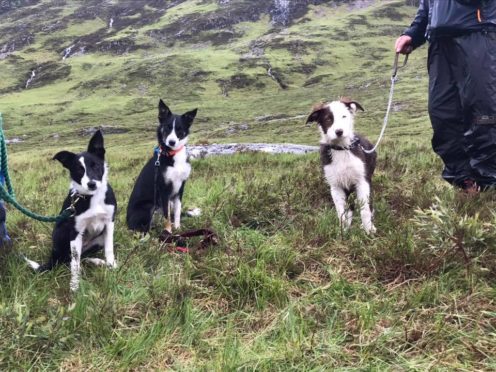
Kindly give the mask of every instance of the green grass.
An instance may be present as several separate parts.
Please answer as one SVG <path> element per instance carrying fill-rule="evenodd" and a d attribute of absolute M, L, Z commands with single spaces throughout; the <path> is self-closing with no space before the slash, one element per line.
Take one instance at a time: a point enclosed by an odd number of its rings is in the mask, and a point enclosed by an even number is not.
<path fill-rule="evenodd" d="M 440 179 L 441 164 L 430 148 L 430 132 L 427 114 L 425 47 L 413 53 L 406 69 L 400 71 L 391 121 L 379 151 L 378 168 L 374 176 L 375 236 L 364 235 L 356 215 L 350 232 L 341 231 L 316 154 L 275 156 L 251 153 L 193 161 L 193 171 L 184 196 L 185 207 L 202 207 L 203 216 L 184 220 L 182 229 L 211 228 L 219 235 L 219 245 L 204 251 L 193 251 L 188 255 L 174 253 L 157 240 L 162 223 L 158 220 L 149 240 L 141 240 L 125 228 L 125 207 L 135 179 L 155 144 L 156 107 L 159 96 L 165 99 L 176 113 L 199 107 L 199 114 L 192 128 L 191 143 L 243 142 L 284 142 L 317 144 L 317 129 L 292 116 L 307 114 L 313 103 L 349 94 L 368 110 L 358 115 L 356 128 L 374 141 L 379 133 L 387 101 L 393 41 L 416 11 L 397 1 L 381 1 L 350 12 L 348 6 L 312 5 L 307 15 L 282 31 L 274 30 L 267 15 L 257 21 L 238 23 L 234 28 L 239 37 L 224 45 L 211 45 L 200 31 L 193 45 L 184 39 L 166 44 L 150 38 L 148 32 L 189 16 L 220 9 L 215 2 L 186 1 L 152 23 L 106 33 L 105 41 L 135 34 L 136 41 L 153 47 L 121 55 L 89 54 L 64 60 L 53 50 L 43 48 L 44 41 L 60 38 L 68 41 L 65 27 L 48 35 L 37 34 L 34 43 L 15 54 L 24 60 L 0 60 L 0 109 L 3 113 L 7 137 L 24 136 L 24 143 L 9 146 L 11 176 L 20 202 L 40 213 L 56 215 L 67 192 L 68 172 L 50 158 L 61 149 L 84 150 L 89 139 L 80 132 L 89 126 L 109 125 L 129 130 L 125 134 L 105 134 L 111 182 L 119 201 L 114 245 L 119 266 L 115 271 L 84 265 L 80 291 L 69 293 L 69 271 L 66 266 L 38 276 L 30 272 L 19 255 L 43 262 L 51 250 L 51 225 L 32 221 L 10 207 L 7 224 L 15 246 L 0 253 L 0 370 L 282 370 L 389 370 L 495 370 L 496 195 L 492 191 L 473 198 L 463 197 Z M 34 89 L 9 90 L 38 63 L 48 61 L 71 65 L 71 75 Z M 71 17 L 81 4 L 70 0 L 57 16 L 44 22 L 67 18 L 69 30 L 83 34 L 104 26 L 104 17 L 76 24 Z M 227 81 L 243 72 L 255 82 L 222 95 L 219 80 Z M 289 88 L 282 90 L 266 73 L 267 61 L 281 73 Z M 244 60 L 254 39 L 265 47 L 263 57 Z M 256 119 L 266 115 L 286 115 L 287 120 L 268 122 Z M 10 16 L 0 28 L 21 22 Z M 247 123 L 247 130 L 229 130 Z M 130 20 L 141 20 L 134 12 Z"/>
<path fill-rule="evenodd" d="M 115 242 L 120 268 L 114 271 L 84 265 L 81 290 L 74 296 L 68 290 L 69 270 L 63 267 L 42 275 L 31 274 L 16 253 L 26 254 L 31 258 L 43 261 L 50 249 L 50 226 L 28 220 L 14 211 L 9 212 L 9 228 L 15 240 L 15 249 L 2 257 L 0 363 L 10 369 L 38 368 L 111 369 L 143 368 L 296 370 L 329 368 L 389 370 L 408 369 L 429 369 L 433 362 L 441 369 L 486 370 L 494 366 L 494 288 L 495 196 L 491 192 L 470 200 L 461 196 L 437 178 L 440 162 L 423 146 L 418 156 L 411 156 L 413 146 L 381 150 L 375 186 L 376 224 L 379 233 L 370 238 L 361 231 L 357 218 L 350 232 L 341 232 L 324 182 L 320 174 L 317 155 L 281 156 L 250 154 L 193 161 L 193 174 L 184 199 L 186 205 L 202 207 L 204 213 L 199 219 L 184 219 L 184 229 L 210 227 L 220 235 L 220 245 L 189 255 L 171 253 L 156 240 L 158 225 L 150 240 L 141 242 L 124 228 L 124 208 L 137 169 L 149 153 L 148 149 L 123 153 L 112 147 L 108 150 L 112 184 L 118 197 L 119 209 Z M 56 213 L 67 187 L 67 176 L 61 167 L 50 164 L 48 149 L 35 159 L 28 154 L 16 154 L 12 161 L 14 180 L 20 200 L 43 213 Z M 470 256 L 465 262 L 461 249 Z"/>

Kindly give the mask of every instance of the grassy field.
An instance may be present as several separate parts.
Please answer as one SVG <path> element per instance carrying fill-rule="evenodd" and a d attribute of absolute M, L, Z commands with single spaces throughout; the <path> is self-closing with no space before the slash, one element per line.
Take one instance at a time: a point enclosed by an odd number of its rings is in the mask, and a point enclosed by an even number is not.
<path fill-rule="evenodd" d="M 151 39 L 148 32 L 194 12 L 217 12 L 216 4 L 189 0 L 149 25 L 118 29 L 109 39 L 136 32 L 135 42 L 154 47 L 114 56 L 94 52 L 60 61 L 61 56 L 46 46 L 50 38 L 63 37 L 63 32 L 41 35 L 29 47 L 13 54 L 23 60 L 0 60 L 0 109 L 4 115 L 7 136 L 23 138 L 24 142 L 9 146 L 11 176 L 20 202 L 43 214 L 56 214 L 67 192 L 68 176 L 60 164 L 50 159 L 60 149 L 83 150 L 89 138 L 81 133 L 89 127 L 104 125 L 126 130 L 124 134 L 105 134 L 110 177 L 119 204 L 115 242 L 119 268 L 113 271 L 84 264 L 80 291 L 72 295 L 69 290 L 69 270 L 65 266 L 39 276 L 30 272 L 18 254 L 43 262 L 51 248 L 51 225 L 30 220 L 11 208 L 8 212 L 8 229 L 14 241 L 13 249 L 0 251 L 0 370 L 246 370 L 279 371 L 368 370 L 375 371 L 432 370 L 488 371 L 496 369 L 496 213 L 496 193 L 489 192 L 470 198 L 457 192 L 440 179 L 441 164 L 430 148 L 430 132 L 426 109 L 425 48 L 415 52 L 406 70 L 400 71 L 391 123 L 379 152 L 378 167 L 373 181 L 376 236 L 365 236 L 356 217 L 351 231 L 341 231 L 320 169 L 318 155 L 272 155 L 251 153 L 195 160 L 184 198 L 185 207 L 202 207 L 202 217 L 185 219 L 182 229 L 211 228 L 220 236 L 219 245 L 198 252 L 195 240 L 190 254 L 180 254 L 159 242 L 160 220 L 148 239 L 142 240 L 125 229 L 125 208 L 134 180 L 153 150 L 157 97 L 163 97 L 175 112 L 200 107 L 191 138 L 191 143 L 241 142 L 252 141 L 318 144 L 318 132 L 293 116 L 306 114 L 313 103 L 347 94 L 361 102 L 367 111 L 357 117 L 357 128 L 375 141 L 386 108 L 393 40 L 416 12 L 403 1 L 377 1 L 362 9 L 324 5 L 310 7 L 311 21 L 297 20 L 284 30 L 274 31 L 261 59 L 253 61 L 241 58 L 272 32 L 268 16 L 233 27 L 241 35 L 225 45 L 204 44 L 198 33 L 195 44 L 178 39 L 168 50 Z M 11 89 L 23 71 L 46 61 L 71 66 L 69 75 L 30 89 Z M 96 31 L 105 21 L 67 22 L 72 34 Z M 289 88 L 282 89 L 266 75 L 266 62 L 282 75 Z M 60 20 L 74 12 L 76 2 L 67 2 L 75 6 L 61 10 Z M 16 23 L 9 17 L 2 27 Z M 268 116 L 287 120 L 270 121 Z"/>
<path fill-rule="evenodd" d="M 203 208 L 204 214 L 201 218 L 184 220 L 183 229 L 210 227 L 220 235 L 220 245 L 204 251 L 193 251 L 189 255 L 172 253 L 157 240 L 160 222 L 148 241 L 141 241 L 124 229 L 124 209 L 136 170 L 149 152 L 120 152 L 110 149 L 111 179 L 120 207 L 116 235 L 116 248 L 120 269 L 113 271 L 84 265 L 82 287 L 75 296 L 68 291 L 69 270 L 63 267 L 39 276 L 30 272 L 16 254 L 21 252 L 36 260 L 43 260 L 50 250 L 50 226 L 27 219 L 15 212 L 9 213 L 9 225 L 16 247 L 1 258 L 0 362 L 6 369 L 100 369 L 297 370 L 355 369 L 378 370 L 489 370 L 495 367 L 494 352 L 495 319 L 494 280 L 496 272 L 494 192 L 470 199 L 460 195 L 438 179 L 439 164 L 427 147 L 393 146 L 383 147 L 375 180 L 376 237 L 365 236 L 358 223 L 348 232 L 341 231 L 319 170 L 317 155 L 297 156 L 278 156 L 247 154 L 194 161 L 194 173 L 186 191 L 185 205 Z M 62 167 L 51 165 L 48 150 L 35 159 L 29 153 L 12 158 L 17 192 L 25 203 L 43 212 L 55 214 L 68 184 Z"/>

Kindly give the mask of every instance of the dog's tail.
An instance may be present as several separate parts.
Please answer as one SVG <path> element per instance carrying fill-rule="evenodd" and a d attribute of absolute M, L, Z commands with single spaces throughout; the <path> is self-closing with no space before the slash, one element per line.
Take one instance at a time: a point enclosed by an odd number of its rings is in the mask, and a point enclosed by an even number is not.
<path fill-rule="evenodd" d="M 51 270 L 54 267 L 55 263 L 51 260 L 48 262 L 44 264 L 40 264 L 34 261 L 29 259 L 26 256 L 22 255 L 21 256 L 26 262 L 30 268 L 37 272 L 42 272 Z"/>

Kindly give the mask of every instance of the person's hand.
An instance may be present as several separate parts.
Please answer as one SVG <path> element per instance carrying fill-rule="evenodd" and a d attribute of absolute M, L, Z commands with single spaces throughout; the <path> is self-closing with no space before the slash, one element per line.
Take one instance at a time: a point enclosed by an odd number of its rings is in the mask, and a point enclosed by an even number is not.
<path fill-rule="evenodd" d="M 395 51 L 398 53 L 405 54 L 409 54 L 411 53 L 413 49 L 411 43 L 412 43 L 412 39 L 410 36 L 406 35 L 402 35 L 396 40 L 395 47 Z"/>

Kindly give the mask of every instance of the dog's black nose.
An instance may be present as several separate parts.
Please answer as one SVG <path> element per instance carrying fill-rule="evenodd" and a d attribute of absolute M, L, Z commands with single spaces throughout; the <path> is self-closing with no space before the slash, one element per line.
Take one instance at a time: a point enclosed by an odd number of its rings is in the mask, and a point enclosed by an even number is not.
<path fill-rule="evenodd" d="M 89 181 L 87 185 L 89 190 L 95 190 L 96 188 L 96 182 L 94 181 Z"/>
<path fill-rule="evenodd" d="M 176 142 L 177 141 L 171 140 L 169 140 L 168 143 L 168 145 L 172 147 L 173 146 L 175 146 Z"/>
<path fill-rule="evenodd" d="M 343 134 L 343 130 L 341 129 L 337 129 L 335 132 L 338 137 L 341 137 Z"/>

